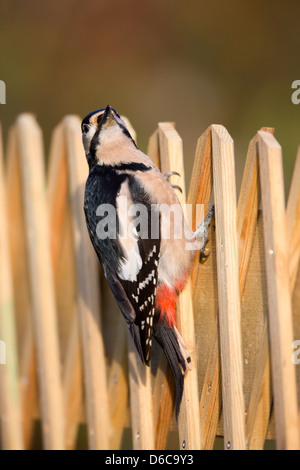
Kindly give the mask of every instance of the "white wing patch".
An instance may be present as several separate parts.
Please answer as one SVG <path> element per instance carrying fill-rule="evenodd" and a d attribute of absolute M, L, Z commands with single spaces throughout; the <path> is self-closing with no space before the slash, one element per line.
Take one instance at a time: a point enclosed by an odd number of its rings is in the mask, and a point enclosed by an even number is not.
<path fill-rule="evenodd" d="M 137 241 L 132 249 L 126 252 L 127 259 L 123 259 L 120 269 L 118 272 L 118 276 L 123 280 L 132 281 L 137 281 L 137 276 L 142 266 L 142 260 L 140 255 L 138 246 Z"/>
<path fill-rule="evenodd" d="M 129 209 L 133 203 L 131 197 L 127 180 L 121 186 L 116 202 L 117 211 L 119 219 L 119 232 L 120 236 L 119 240 L 125 255 L 126 256 L 122 260 L 118 275 L 122 280 L 131 281 L 137 281 L 137 275 L 142 267 L 143 264 L 138 245 L 138 235 L 136 229 L 130 223 L 132 219 L 128 214 Z"/>

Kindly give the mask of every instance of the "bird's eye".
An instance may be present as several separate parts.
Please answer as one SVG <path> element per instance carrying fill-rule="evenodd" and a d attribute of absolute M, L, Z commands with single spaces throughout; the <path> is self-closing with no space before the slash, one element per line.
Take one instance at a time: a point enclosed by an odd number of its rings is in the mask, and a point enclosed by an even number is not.
<path fill-rule="evenodd" d="M 82 133 L 86 134 L 87 133 L 88 133 L 90 128 L 89 125 L 85 124 L 83 124 L 82 129 Z"/>

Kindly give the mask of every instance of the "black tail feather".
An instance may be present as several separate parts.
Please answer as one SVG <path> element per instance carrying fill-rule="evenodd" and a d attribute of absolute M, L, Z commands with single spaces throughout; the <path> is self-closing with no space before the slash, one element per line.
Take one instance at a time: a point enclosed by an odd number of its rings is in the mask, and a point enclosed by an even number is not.
<path fill-rule="evenodd" d="M 179 345 L 174 328 L 170 328 L 158 320 L 158 315 L 155 315 L 154 322 L 153 335 L 164 351 L 166 355 L 168 361 L 174 378 L 176 389 L 175 409 L 176 421 L 178 418 L 184 387 L 184 380 L 186 368 L 186 363 L 184 358 L 181 353 Z"/>

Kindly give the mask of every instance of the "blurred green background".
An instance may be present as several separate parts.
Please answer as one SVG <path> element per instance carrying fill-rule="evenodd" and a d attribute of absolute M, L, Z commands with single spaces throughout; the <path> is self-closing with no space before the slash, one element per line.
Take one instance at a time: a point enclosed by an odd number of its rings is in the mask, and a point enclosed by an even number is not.
<path fill-rule="evenodd" d="M 33 0 L 0 0 L 0 79 L 5 81 L 7 89 L 7 105 L 0 105 L 0 117 L 5 135 L 18 114 L 27 111 L 34 113 L 43 129 L 47 155 L 52 130 L 65 114 L 75 113 L 82 117 L 93 110 L 110 104 L 129 118 L 137 132 L 139 148 L 146 151 L 148 139 L 158 121 L 173 120 L 183 140 L 187 180 L 190 176 L 197 137 L 212 123 L 224 124 L 235 141 L 237 179 L 239 183 L 249 140 L 261 126 L 275 126 L 276 136 L 283 149 L 285 177 L 287 187 L 291 178 L 297 147 L 300 143 L 300 105 L 291 104 L 292 82 L 300 77 L 300 36 L 299 32 L 300 2 L 296 0 L 283 1 L 199 0 L 147 0 L 52 0 L 48 2 Z"/>

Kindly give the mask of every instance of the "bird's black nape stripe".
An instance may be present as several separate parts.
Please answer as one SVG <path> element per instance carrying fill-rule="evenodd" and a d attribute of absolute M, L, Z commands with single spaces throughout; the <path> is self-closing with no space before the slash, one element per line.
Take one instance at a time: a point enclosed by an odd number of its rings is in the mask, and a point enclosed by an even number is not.
<path fill-rule="evenodd" d="M 135 162 L 131 162 L 133 163 L 122 163 L 113 167 L 114 170 L 123 171 L 129 170 L 130 171 L 140 171 L 145 172 L 150 170 L 152 168 L 149 166 L 144 165 L 146 164 Z"/>
<path fill-rule="evenodd" d="M 132 141 L 136 148 L 137 148 L 136 142 L 134 140 L 126 127 L 119 123 L 118 124 L 119 126 L 122 130 L 125 135 Z"/>
<path fill-rule="evenodd" d="M 91 171 L 94 175 L 98 175 L 100 177 L 105 177 L 109 176 L 115 178 L 117 174 L 118 170 L 124 172 L 125 176 L 127 171 L 131 171 L 133 172 L 138 171 L 145 172 L 150 170 L 152 168 L 149 166 L 144 165 L 146 164 L 135 162 L 131 162 L 133 163 L 122 163 L 114 165 L 109 165 L 105 164 L 101 165 L 95 165 Z"/>

